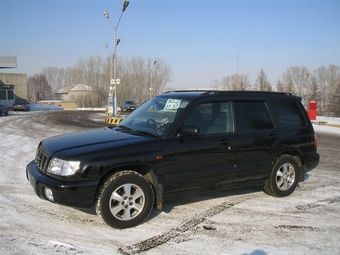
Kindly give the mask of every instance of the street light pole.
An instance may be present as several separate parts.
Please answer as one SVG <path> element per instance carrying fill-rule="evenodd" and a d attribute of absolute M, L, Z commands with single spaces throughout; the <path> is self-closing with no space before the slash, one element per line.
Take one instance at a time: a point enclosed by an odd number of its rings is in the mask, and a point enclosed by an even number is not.
<path fill-rule="evenodd" d="M 109 93 L 109 97 L 111 93 L 111 97 L 113 97 L 113 95 L 111 87 L 112 85 L 111 86 L 111 81 L 113 77 L 113 65 L 114 57 L 111 53 L 111 52 L 108 47 L 108 45 L 105 41 L 104 46 L 105 47 L 106 47 L 109 53 L 110 57 L 110 80 Z M 108 106 L 109 108 L 109 105 Z"/>
<path fill-rule="evenodd" d="M 121 40 L 116 38 L 116 32 L 118 27 L 124 11 L 125 11 L 129 4 L 129 1 L 124 1 L 122 10 L 118 21 L 116 27 L 113 26 L 109 18 L 109 14 L 105 9 L 103 12 L 104 16 L 109 20 L 110 24 L 114 31 L 114 37 L 113 39 L 114 45 L 113 64 L 111 60 L 110 84 L 110 90 L 112 97 L 112 104 L 113 108 L 112 112 L 112 116 L 117 116 L 117 84 L 119 84 L 117 77 L 117 46 Z M 112 64 L 113 66 L 113 80 L 112 77 Z"/>
<path fill-rule="evenodd" d="M 153 70 L 157 61 L 154 61 L 153 64 L 150 69 L 149 78 L 149 97 L 151 98 L 153 95 Z M 148 62 L 147 65 L 149 65 Z"/>

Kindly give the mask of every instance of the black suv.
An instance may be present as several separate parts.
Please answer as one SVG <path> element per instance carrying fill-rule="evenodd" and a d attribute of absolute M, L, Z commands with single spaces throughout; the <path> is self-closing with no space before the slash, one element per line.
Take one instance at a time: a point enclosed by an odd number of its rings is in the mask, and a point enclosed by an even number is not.
<path fill-rule="evenodd" d="M 27 166 L 26 173 L 28 179 L 39 197 L 55 203 L 76 207 L 88 207 L 95 206 L 97 214 L 109 225 L 116 228 L 126 228 L 138 225 L 147 218 L 154 205 L 161 209 L 164 200 L 192 194 L 229 188 L 262 185 L 266 193 L 279 197 L 288 196 L 293 192 L 298 182 L 304 181 L 305 173 L 318 166 L 317 140 L 311 123 L 301 102 L 301 98 L 288 93 L 268 92 L 204 91 L 177 91 L 164 93 L 149 100 L 134 111 L 117 126 L 54 137 L 41 141 L 37 149 L 36 158 Z"/>

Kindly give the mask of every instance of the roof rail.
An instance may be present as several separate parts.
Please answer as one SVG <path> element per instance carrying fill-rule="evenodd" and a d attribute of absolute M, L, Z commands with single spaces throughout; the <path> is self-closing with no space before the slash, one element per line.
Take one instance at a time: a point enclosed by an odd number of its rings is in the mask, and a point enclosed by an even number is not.
<path fill-rule="evenodd" d="M 163 93 L 170 93 L 189 92 L 200 92 L 203 94 L 201 95 L 213 94 L 220 95 L 233 93 L 248 94 L 255 94 L 253 93 L 259 94 L 263 94 L 274 95 L 272 94 L 280 95 L 284 95 L 291 96 L 292 94 L 288 92 L 282 92 L 264 91 L 253 91 L 241 90 L 243 91 L 237 90 L 175 90 L 171 91 L 167 91 Z"/>

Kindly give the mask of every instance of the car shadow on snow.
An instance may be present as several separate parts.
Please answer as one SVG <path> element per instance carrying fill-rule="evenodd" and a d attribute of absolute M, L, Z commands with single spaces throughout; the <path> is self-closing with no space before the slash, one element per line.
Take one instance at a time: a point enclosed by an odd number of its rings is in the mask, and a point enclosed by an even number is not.
<path fill-rule="evenodd" d="M 177 206 L 200 202 L 224 197 L 227 201 L 228 197 L 239 195 L 243 195 L 253 193 L 264 192 L 263 187 L 259 186 L 255 186 L 253 187 L 243 188 L 225 189 L 227 190 L 209 192 L 178 198 L 164 201 L 162 210 L 158 210 L 155 206 L 146 221 L 149 221 L 156 217 L 162 213 L 171 213 L 172 210 Z"/>
<path fill-rule="evenodd" d="M 259 186 L 244 188 L 238 188 L 227 190 L 208 192 L 174 199 L 164 201 L 162 210 L 158 210 L 155 205 L 149 216 L 145 221 L 145 223 L 155 218 L 163 212 L 169 214 L 176 207 L 182 205 L 186 205 L 190 204 L 224 197 L 227 199 L 232 196 L 249 194 L 252 193 L 263 192 L 263 188 Z M 73 208 L 84 213 L 92 215 L 97 215 L 94 207 L 89 208 Z"/>

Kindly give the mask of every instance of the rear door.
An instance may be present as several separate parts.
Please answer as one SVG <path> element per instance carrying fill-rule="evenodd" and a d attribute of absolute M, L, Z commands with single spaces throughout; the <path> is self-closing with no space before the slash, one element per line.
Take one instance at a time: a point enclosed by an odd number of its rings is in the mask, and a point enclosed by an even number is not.
<path fill-rule="evenodd" d="M 273 161 L 278 154 L 278 150 L 280 146 L 284 146 L 284 140 L 279 128 L 274 128 L 274 123 L 269 112 L 266 101 L 260 100 L 256 101 L 235 101 L 234 103 L 236 123 L 237 147 L 237 163 L 235 177 L 235 182 L 240 182 L 250 180 L 262 179 L 267 177 L 271 168 Z"/>

